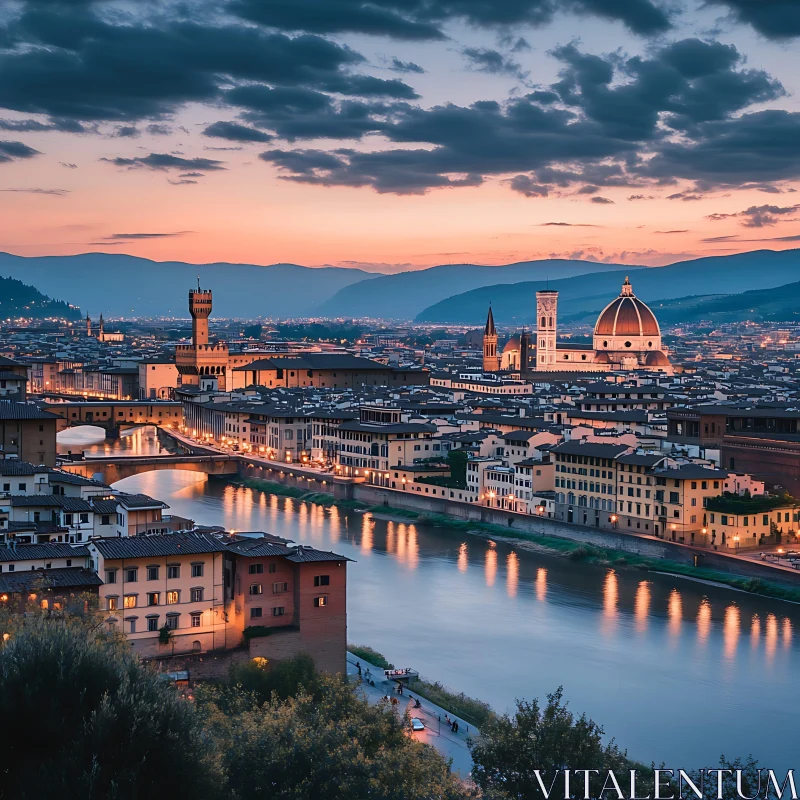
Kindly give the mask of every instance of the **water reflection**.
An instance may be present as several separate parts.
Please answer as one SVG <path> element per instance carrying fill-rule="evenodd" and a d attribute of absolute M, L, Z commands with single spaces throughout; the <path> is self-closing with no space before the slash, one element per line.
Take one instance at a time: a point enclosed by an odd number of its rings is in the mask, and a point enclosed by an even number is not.
<path fill-rule="evenodd" d="M 704 642 L 708 639 L 711 628 L 712 612 L 710 604 L 705 596 L 701 602 L 698 610 L 697 619 L 697 634 L 700 642 Z"/>
<path fill-rule="evenodd" d="M 468 567 L 467 545 L 464 541 L 459 548 L 457 563 L 458 569 L 462 572 L 466 572 Z"/>
<path fill-rule="evenodd" d="M 618 590 L 618 580 L 615 571 L 608 571 L 603 588 L 603 599 L 604 615 L 610 619 L 614 619 L 617 614 Z"/>
<path fill-rule="evenodd" d="M 766 634 L 765 639 L 766 647 L 767 663 L 771 664 L 774 658 L 777 647 L 778 635 L 778 625 L 777 620 L 774 614 L 770 613 L 767 617 L 766 622 Z"/>
<path fill-rule="evenodd" d="M 105 429 L 95 426 L 78 426 L 65 429 L 57 434 L 57 452 L 61 454 L 79 454 L 84 453 L 89 457 L 98 457 L 114 455 L 155 455 L 166 452 L 158 440 L 157 429 L 153 426 L 141 426 L 121 431 L 119 439 L 105 440 Z"/>
<path fill-rule="evenodd" d="M 668 606 L 669 628 L 669 632 L 672 637 L 676 637 L 680 635 L 682 619 L 683 619 L 683 605 L 681 596 L 677 589 L 673 588 L 670 592 Z"/>
<path fill-rule="evenodd" d="M 800 610 L 762 598 L 664 575 L 612 570 L 529 552 L 519 545 L 464 537 L 463 533 L 298 502 L 202 478 L 195 473 L 165 471 L 140 475 L 117 484 L 128 491 L 139 491 L 164 499 L 176 514 L 241 530 L 265 530 L 350 557 L 348 596 L 348 638 L 383 650 L 396 663 L 408 664 L 469 694 L 483 697 L 501 711 L 510 710 L 516 697 L 541 697 L 562 684 L 573 711 L 588 713 L 637 758 L 693 765 L 716 762 L 719 753 L 752 753 L 775 768 L 792 765 L 794 714 L 786 699 L 794 690 L 798 655 L 793 629 Z M 686 726 L 687 707 L 695 723 Z"/>
<path fill-rule="evenodd" d="M 543 602 L 546 598 L 547 592 L 547 570 L 542 567 L 537 569 L 535 586 L 536 592 L 536 597 L 539 602 Z"/>
<path fill-rule="evenodd" d="M 495 548 L 496 546 L 494 542 L 491 542 L 490 548 L 486 550 L 485 559 L 485 574 L 486 584 L 488 587 L 492 587 L 495 581 L 497 569 L 497 552 Z"/>
<path fill-rule="evenodd" d="M 751 622 L 751 650 L 758 650 L 761 631 L 761 622 L 758 614 L 753 614 Z"/>
<path fill-rule="evenodd" d="M 725 612 L 723 630 L 724 647 L 725 657 L 729 659 L 733 658 L 735 654 L 738 642 L 740 631 L 740 613 L 738 607 L 732 604 L 726 608 Z"/>
<path fill-rule="evenodd" d="M 508 553 L 506 561 L 507 579 L 507 589 L 509 597 L 516 597 L 519 579 L 519 560 L 517 554 L 513 551 Z"/>
<path fill-rule="evenodd" d="M 636 622 L 636 629 L 641 632 L 646 630 L 650 612 L 650 585 L 648 581 L 642 581 L 637 588 L 635 602 L 634 610 Z"/>

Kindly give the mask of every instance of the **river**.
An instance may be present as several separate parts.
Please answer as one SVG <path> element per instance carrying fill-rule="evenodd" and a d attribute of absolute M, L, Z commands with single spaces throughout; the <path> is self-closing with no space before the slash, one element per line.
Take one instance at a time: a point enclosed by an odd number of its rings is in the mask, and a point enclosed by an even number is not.
<path fill-rule="evenodd" d="M 218 482 L 192 472 L 158 471 L 122 480 L 115 486 L 128 492 L 143 492 L 168 502 L 172 513 L 235 530 L 262 530 L 351 557 L 348 586 L 349 641 L 374 647 L 399 666 L 409 666 L 460 691 L 485 699 L 501 712 L 512 709 L 516 697 L 542 697 L 561 685 L 573 711 L 585 711 L 636 758 L 683 767 L 716 766 L 719 755 L 755 755 L 765 767 L 797 767 L 793 705 L 800 660 L 800 607 L 666 575 L 608 569 L 526 551 L 443 528 L 394 521 L 300 502 Z M 143 428 L 116 442 L 95 441 L 96 451 L 159 452 L 153 429 Z M 80 446 L 91 449 L 87 430 Z"/>
<path fill-rule="evenodd" d="M 586 711 L 637 758 L 685 766 L 715 766 L 719 754 L 754 754 L 770 767 L 793 766 L 795 709 L 790 704 L 799 656 L 795 630 L 800 621 L 800 608 L 668 576 L 612 570 L 532 553 L 449 530 L 387 520 L 304 503 L 210 481 L 192 472 L 160 471 L 122 480 L 117 486 L 127 491 L 140 491 L 165 500 L 176 514 L 237 530 L 263 530 L 350 557 L 348 597 L 349 640 L 375 647 L 398 665 L 409 666 L 456 689 L 485 699 L 500 711 L 512 709 L 515 697 L 540 697 L 562 685 L 574 711 Z"/>

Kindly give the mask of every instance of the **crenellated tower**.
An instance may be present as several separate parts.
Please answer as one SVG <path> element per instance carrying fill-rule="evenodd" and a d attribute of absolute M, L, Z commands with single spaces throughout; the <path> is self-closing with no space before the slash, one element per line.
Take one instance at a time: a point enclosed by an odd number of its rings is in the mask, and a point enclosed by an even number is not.
<path fill-rule="evenodd" d="M 193 289 L 189 291 L 189 309 L 192 320 L 192 339 L 195 346 L 208 344 L 209 340 L 209 334 L 208 319 L 212 310 L 212 294 L 211 290 L 201 290 L 199 279 L 197 291 Z"/>
<path fill-rule="evenodd" d="M 176 344 L 176 365 L 179 375 L 179 385 L 199 386 L 203 378 L 214 378 L 219 389 L 225 390 L 228 385 L 229 352 L 227 342 L 210 342 L 208 320 L 212 310 L 212 291 L 202 290 L 198 278 L 198 287 L 189 291 L 189 311 L 192 318 L 192 344 Z"/>

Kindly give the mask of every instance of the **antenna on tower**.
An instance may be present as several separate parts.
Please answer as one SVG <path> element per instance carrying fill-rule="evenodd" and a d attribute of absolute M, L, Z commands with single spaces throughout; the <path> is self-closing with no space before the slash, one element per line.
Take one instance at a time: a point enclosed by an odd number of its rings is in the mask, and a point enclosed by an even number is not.
<path fill-rule="evenodd" d="M 201 291 L 200 278 L 198 274 L 197 278 L 198 292 L 200 292 Z"/>

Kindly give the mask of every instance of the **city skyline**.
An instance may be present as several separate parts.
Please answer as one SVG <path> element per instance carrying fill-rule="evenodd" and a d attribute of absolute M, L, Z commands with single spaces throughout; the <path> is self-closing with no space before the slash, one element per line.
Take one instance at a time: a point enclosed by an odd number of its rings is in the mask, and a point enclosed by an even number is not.
<path fill-rule="evenodd" d="M 555 257 L 650 265 L 762 248 L 789 249 L 798 241 L 796 186 L 800 173 L 800 116 L 791 48 L 800 34 L 800 11 L 789 2 L 754 5 L 743 0 L 675 3 L 521 0 L 512 4 L 472 3 L 466 7 L 444 0 L 357 2 L 233 3 L 220 10 L 199 3 L 188 13 L 175 3 L 48 2 L 15 3 L 0 14 L 0 211 L 0 250 L 22 255 L 123 252 L 160 260 L 353 266 L 383 273 L 460 262 L 492 264 Z"/>

